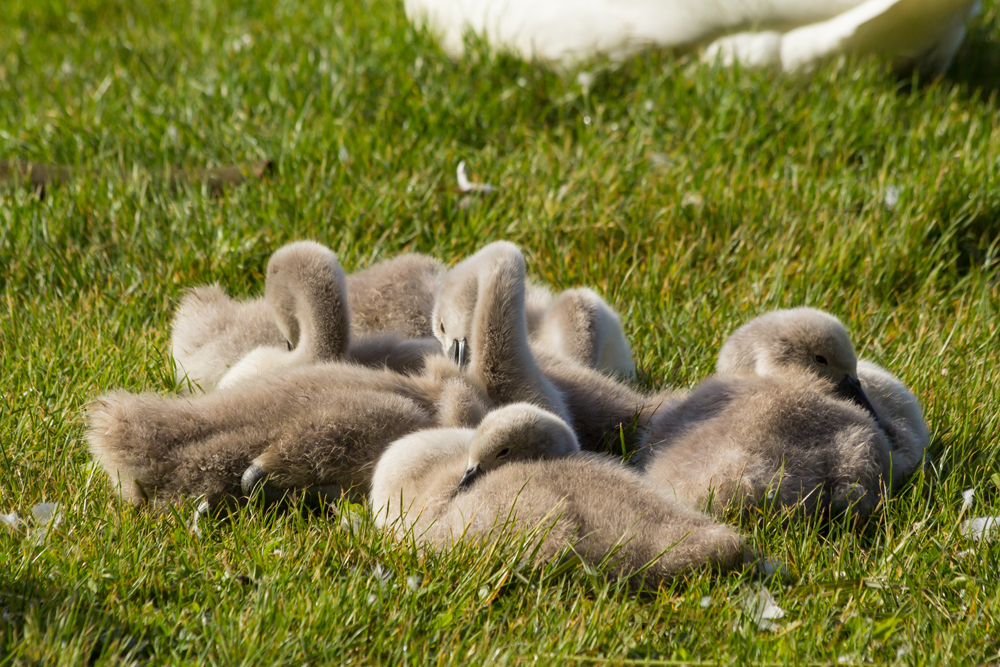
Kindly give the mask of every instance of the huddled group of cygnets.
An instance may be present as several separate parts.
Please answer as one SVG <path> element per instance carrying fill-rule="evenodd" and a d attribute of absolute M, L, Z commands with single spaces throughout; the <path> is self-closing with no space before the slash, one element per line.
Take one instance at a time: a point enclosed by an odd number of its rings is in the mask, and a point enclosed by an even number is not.
<path fill-rule="evenodd" d="M 539 560 L 557 558 L 569 550 L 619 576 L 655 584 L 695 567 L 730 567 L 743 562 L 744 543 L 737 529 L 719 521 L 750 508 L 795 517 L 867 514 L 920 464 L 929 436 L 917 399 L 897 378 L 873 363 L 857 360 L 848 332 L 835 317 L 807 307 L 769 312 L 734 331 L 720 351 L 716 373 L 690 390 L 642 391 L 634 385 L 635 368 L 619 315 L 598 294 L 584 287 L 554 294 L 527 279 L 523 252 L 509 242 L 494 242 L 450 269 L 435 258 L 410 253 L 345 276 L 333 251 L 313 242 L 296 242 L 278 249 L 268 263 L 263 298 L 239 302 L 216 286 L 194 288 L 184 297 L 173 320 L 172 349 L 182 397 L 113 392 L 95 399 L 89 409 L 91 451 L 122 498 L 139 507 L 199 497 L 204 508 L 237 508 L 255 496 L 268 503 L 298 496 L 332 498 L 365 496 L 378 526 L 427 549 L 445 549 L 459 540 L 498 540 L 527 529 Z"/>

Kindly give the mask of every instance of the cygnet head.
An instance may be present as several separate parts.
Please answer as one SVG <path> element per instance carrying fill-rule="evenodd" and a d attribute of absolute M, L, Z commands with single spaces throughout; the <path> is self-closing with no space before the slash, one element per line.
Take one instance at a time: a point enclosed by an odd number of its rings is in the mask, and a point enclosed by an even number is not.
<path fill-rule="evenodd" d="M 525 403 L 515 403 L 496 410 L 487 415 L 476 430 L 469 448 L 469 460 L 466 472 L 459 484 L 460 488 L 468 486 L 481 475 L 509 462 L 563 457 L 580 451 L 579 443 L 574 433 L 567 423 L 555 415 L 533 405 Z"/>
<path fill-rule="evenodd" d="M 516 298 L 518 293 L 523 301 L 524 287 L 524 258 L 519 248 L 513 244 L 501 241 L 490 244 L 457 265 L 445 274 L 434 305 L 432 319 L 434 334 L 441 343 L 446 354 L 462 368 L 469 362 L 475 314 L 484 283 L 491 277 L 499 278 L 500 298 Z M 512 269 L 502 276 L 495 275 L 504 268 Z M 520 275 L 519 285 L 515 273 Z"/>
<path fill-rule="evenodd" d="M 716 370 L 719 375 L 755 375 L 763 377 L 772 377 L 804 371 L 832 383 L 839 396 L 853 401 L 868 410 L 881 425 L 879 418 L 861 387 L 857 371 L 857 358 L 847 330 L 838 319 L 820 310 L 802 307 L 793 309 L 775 311 L 756 318 L 736 331 L 727 341 L 720 352 Z"/>

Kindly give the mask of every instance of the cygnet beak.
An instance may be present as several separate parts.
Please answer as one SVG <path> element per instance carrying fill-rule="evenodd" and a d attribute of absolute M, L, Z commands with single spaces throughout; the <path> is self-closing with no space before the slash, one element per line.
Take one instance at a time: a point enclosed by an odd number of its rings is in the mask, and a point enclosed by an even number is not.
<path fill-rule="evenodd" d="M 864 392 L 858 378 L 847 375 L 836 387 L 836 392 L 838 396 L 851 401 L 867 410 L 872 416 L 880 428 L 884 428 L 880 418 L 875 409 Z"/>
<path fill-rule="evenodd" d="M 473 467 L 468 469 L 467 470 L 460 481 L 458 487 L 461 488 L 467 488 L 476 479 L 482 475 L 483 471 L 481 467 L 478 464 Z"/>
<path fill-rule="evenodd" d="M 466 338 L 454 340 L 450 349 L 449 355 L 454 362 L 458 365 L 463 370 L 468 361 L 466 353 Z"/>

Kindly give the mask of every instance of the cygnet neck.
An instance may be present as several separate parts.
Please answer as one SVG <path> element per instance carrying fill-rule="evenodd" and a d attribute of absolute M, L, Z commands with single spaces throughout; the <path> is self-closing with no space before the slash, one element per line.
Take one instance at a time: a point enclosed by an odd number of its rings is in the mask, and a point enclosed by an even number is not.
<path fill-rule="evenodd" d="M 300 243 L 289 246 L 276 253 L 269 265 L 264 297 L 272 310 L 279 328 L 288 341 L 293 355 L 309 361 L 322 361 L 342 358 L 346 354 L 349 342 L 349 324 L 344 274 L 332 252 L 315 244 Z"/>
<path fill-rule="evenodd" d="M 471 332 L 472 357 L 469 372 L 486 390 L 490 398 L 499 405 L 523 401 L 543 407 L 564 418 L 568 415 L 561 395 L 543 375 L 529 347 L 525 310 L 526 267 L 523 256 L 517 247 L 508 243 L 498 243 L 491 247 L 481 263 L 477 263 L 477 295 Z"/>
<path fill-rule="evenodd" d="M 526 270 L 523 256 L 516 248 L 505 245 L 497 248 L 481 263 L 477 263 L 477 296 L 470 343 L 473 351 L 471 366 L 486 374 L 504 358 L 510 363 L 535 365 L 528 344 L 528 335 L 525 311 L 525 288 Z"/>

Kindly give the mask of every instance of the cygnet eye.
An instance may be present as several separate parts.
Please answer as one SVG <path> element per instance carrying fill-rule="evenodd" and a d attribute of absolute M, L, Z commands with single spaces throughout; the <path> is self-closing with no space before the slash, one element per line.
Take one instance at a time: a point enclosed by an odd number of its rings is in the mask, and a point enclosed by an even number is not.
<path fill-rule="evenodd" d="M 828 365 L 828 363 L 825 357 L 821 355 L 816 355 L 815 357 L 815 361 L 820 364 L 823 365 Z"/>
<path fill-rule="evenodd" d="M 293 347 L 290 341 L 286 339 L 286 343 L 288 351 L 292 351 L 293 349 Z"/>
<path fill-rule="evenodd" d="M 442 334 L 445 334 L 445 326 L 443 322 L 443 320 L 440 324 L 440 330 Z"/>
<path fill-rule="evenodd" d="M 510 451 L 510 448 L 504 448 L 497 453 L 497 458 L 503 458 L 509 455 Z"/>

